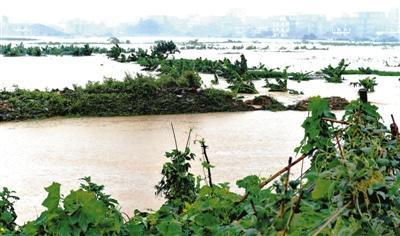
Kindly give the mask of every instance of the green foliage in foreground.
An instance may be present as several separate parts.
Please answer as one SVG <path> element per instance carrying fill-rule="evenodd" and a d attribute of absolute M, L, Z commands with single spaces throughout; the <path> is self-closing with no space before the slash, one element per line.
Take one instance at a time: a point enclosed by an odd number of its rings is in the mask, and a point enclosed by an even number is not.
<path fill-rule="evenodd" d="M 312 99 L 309 106 L 310 114 L 302 125 L 305 130 L 304 139 L 296 151 L 310 156 L 311 165 L 299 179 L 290 179 L 287 173 L 270 185 L 266 185 L 265 179 L 252 175 L 237 181 L 235 185 L 245 190 L 246 198 L 231 191 L 228 184 L 209 184 L 206 176 L 195 183 L 195 178 L 190 172 L 190 163 L 195 157 L 187 147 L 183 153 L 177 148 L 165 155 L 170 161 L 165 164 L 162 171 L 163 178 L 156 188 L 158 193 L 163 193 L 168 200 L 159 210 L 148 212 L 135 211 L 132 218 L 125 219 L 119 209 L 117 201 L 104 193 L 103 186 L 92 183 L 90 178 L 85 178 L 84 182 L 78 190 L 74 190 L 64 197 L 60 196 L 60 184 L 54 183 L 45 189 L 49 194 L 42 204 L 46 209 L 39 217 L 21 226 L 16 226 L 13 207 L 15 197 L 6 189 L 0 195 L 2 204 L 6 207 L 0 207 L 0 232 L 7 235 L 177 235 L 344 235 L 400 235 L 400 139 L 392 137 L 388 129 L 381 122 L 381 118 L 376 107 L 368 103 L 353 102 L 347 107 L 343 120 L 349 124 L 345 127 L 337 127 L 321 119 L 328 118 L 335 119 L 335 115 L 329 110 L 327 101 L 317 97 Z M 204 168 L 210 168 L 210 163 L 203 163 Z M 182 186 L 187 186 L 187 191 L 183 191 Z"/>
<path fill-rule="evenodd" d="M 191 72 L 185 72 L 181 77 L 177 78 L 166 76 L 162 76 L 158 79 L 139 75 L 135 78 L 128 76 L 122 81 L 110 79 L 105 79 L 103 83 L 97 82 L 89 82 L 85 87 L 75 86 L 71 89 L 45 91 L 33 90 L 33 91 L 17 88 L 13 91 L 0 91 L 0 120 L 18 120 L 42 118 L 57 116 L 112 116 L 135 115 L 164 114 L 191 113 L 228 111 L 240 111 L 251 110 L 243 102 L 235 99 L 231 93 L 215 89 L 200 89 L 201 80 L 197 73 Z"/>
<path fill-rule="evenodd" d="M 368 78 L 361 79 L 357 82 L 353 82 L 349 84 L 351 85 L 361 87 L 362 87 L 368 91 L 369 92 L 374 92 L 375 90 L 375 86 L 378 85 L 376 81 L 376 79 L 374 76 L 373 78 L 367 77 Z"/>

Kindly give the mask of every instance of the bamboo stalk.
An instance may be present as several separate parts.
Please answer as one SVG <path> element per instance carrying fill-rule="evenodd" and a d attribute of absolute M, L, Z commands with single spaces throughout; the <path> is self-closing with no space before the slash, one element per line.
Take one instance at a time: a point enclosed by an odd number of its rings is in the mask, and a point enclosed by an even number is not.
<path fill-rule="evenodd" d="M 343 150 L 341 145 L 340 142 L 339 138 L 337 133 L 335 131 L 335 136 L 336 142 L 338 146 L 339 151 L 342 159 L 344 160 L 345 159 Z"/>
<path fill-rule="evenodd" d="M 287 174 L 285 182 L 285 195 L 287 192 L 289 183 L 290 173 L 290 169 L 291 169 L 290 167 L 292 163 L 292 157 L 289 157 L 288 163 Z M 283 200 L 280 205 L 279 217 L 283 217 L 285 210 L 285 203 Z"/>
<path fill-rule="evenodd" d="M 330 118 L 328 118 L 324 117 L 320 120 L 327 121 L 335 123 L 343 124 L 348 125 L 349 123 L 345 121 L 337 120 Z"/>
<path fill-rule="evenodd" d="M 188 148 L 189 146 L 190 139 L 191 137 L 192 129 L 190 129 L 189 132 L 186 144 L 186 146 L 184 147 Z"/>
<path fill-rule="evenodd" d="M 266 185 L 285 172 L 290 168 L 300 162 L 308 156 L 312 154 L 316 149 L 314 148 L 309 152 L 305 154 L 304 154 L 293 162 L 288 166 L 285 167 L 277 172 L 266 180 L 260 183 L 259 186 L 261 188 L 265 187 Z M 236 201 L 236 205 L 238 205 L 243 202 L 248 198 L 249 193 L 246 193 L 237 203 Z"/>
<path fill-rule="evenodd" d="M 172 122 L 171 121 L 171 126 L 172 130 L 175 143 L 176 149 L 177 150 L 178 150 L 178 146 L 176 137 L 174 127 Z"/>
<path fill-rule="evenodd" d="M 349 202 L 341 208 L 337 209 L 334 214 L 329 217 L 322 226 L 321 226 L 314 232 L 313 236 L 317 236 L 320 232 L 332 222 L 343 212 L 343 210 L 349 206 L 351 202 Z"/>
<path fill-rule="evenodd" d="M 297 210 L 298 212 L 299 205 L 300 207 L 300 202 L 303 196 L 303 192 L 300 192 L 300 193 L 297 200 L 294 204 L 292 208 L 292 210 L 290 214 L 289 218 L 285 227 L 284 232 L 285 233 L 289 230 L 291 222 L 292 222 L 293 218 L 294 215 Z"/>

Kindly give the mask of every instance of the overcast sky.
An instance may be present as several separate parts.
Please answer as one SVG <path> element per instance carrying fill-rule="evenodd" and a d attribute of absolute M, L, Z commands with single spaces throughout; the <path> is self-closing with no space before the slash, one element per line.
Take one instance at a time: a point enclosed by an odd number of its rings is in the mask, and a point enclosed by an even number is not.
<path fill-rule="evenodd" d="M 133 21 L 143 16 L 156 15 L 165 15 L 182 17 L 190 15 L 208 16 L 223 15 L 233 12 L 237 13 L 243 16 L 265 16 L 287 14 L 324 14 L 328 16 L 338 16 L 344 13 L 353 13 L 359 11 L 387 11 L 393 8 L 400 8 L 400 0 L 243 0 L 239 1 L 235 0 L 137 0 L 110 0 L 106 1 L 102 0 L 0 0 L 0 15 L 8 15 L 12 21 L 25 22 L 58 23 L 70 19 L 79 18 L 98 22 L 115 23 Z"/>

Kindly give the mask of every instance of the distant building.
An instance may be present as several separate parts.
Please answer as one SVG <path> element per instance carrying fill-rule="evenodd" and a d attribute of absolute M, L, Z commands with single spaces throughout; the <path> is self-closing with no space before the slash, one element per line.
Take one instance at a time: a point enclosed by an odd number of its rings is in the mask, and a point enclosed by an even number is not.
<path fill-rule="evenodd" d="M 8 31 L 9 21 L 8 17 L 4 16 L 2 16 L 0 20 L 0 37 L 5 37 L 3 36 L 8 35 Z"/>
<path fill-rule="evenodd" d="M 295 16 L 291 17 L 291 20 L 293 20 L 295 24 L 295 26 L 293 34 L 294 34 L 296 38 L 301 38 L 305 36 L 303 35 L 314 35 L 318 38 L 319 38 L 327 32 L 327 20 L 325 16 L 319 15 L 297 15 L 299 16 Z"/>
<path fill-rule="evenodd" d="M 295 27 L 295 22 L 288 17 L 286 16 L 282 16 L 274 19 L 272 29 L 272 36 L 275 38 L 285 38 L 292 37 L 293 33 L 294 35 Z"/>
<path fill-rule="evenodd" d="M 322 37 L 328 30 L 328 22 L 325 16 L 317 15 L 299 15 L 295 16 L 284 16 L 276 17 L 273 21 L 272 32 L 273 38 L 301 38 L 312 35 L 318 38 Z"/>
<path fill-rule="evenodd" d="M 342 25 L 344 26 L 333 26 L 331 30 L 331 34 L 336 38 L 342 39 L 346 38 L 350 38 L 352 31 L 351 27 L 346 25 Z"/>
<path fill-rule="evenodd" d="M 360 38 L 365 39 L 375 38 L 378 34 L 379 32 L 383 32 L 387 30 L 387 21 L 386 14 L 383 12 L 361 12 L 357 14 L 357 19 L 355 31 L 356 35 Z"/>
<path fill-rule="evenodd" d="M 395 38 L 396 36 L 399 41 L 400 39 L 400 9 L 394 9 L 389 12 L 388 16 L 389 26 L 389 30 L 391 36 L 392 34 Z"/>

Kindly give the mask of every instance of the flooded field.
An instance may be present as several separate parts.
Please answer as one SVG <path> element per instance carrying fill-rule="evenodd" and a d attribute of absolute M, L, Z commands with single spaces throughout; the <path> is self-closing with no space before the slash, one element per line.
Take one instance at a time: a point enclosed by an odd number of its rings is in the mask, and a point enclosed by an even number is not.
<path fill-rule="evenodd" d="M 154 196 L 154 186 L 160 179 L 160 171 L 165 159 L 162 154 L 174 147 L 170 125 L 171 121 L 176 129 L 181 148 L 186 141 L 188 130 L 193 127 L 193 139 L 204 137 L 210 147 L 209 154 L 212 163 L 216 165 L 213 174 L 216 182 L 230 182 L 233 187 L 236 180 L 251 174 L 267 176 L 286 164 L 288 157 L 294 155 L 293 150 L 299 143 L 303 135 L 301 124 L 307 114 L 306 112 L 279 112 L 258 111 L 250 112 L 128 117 L 96 118 L 58 118 L 46 120 L 8 123 L 0 123 L 0 136 L 2 165 L 0 165 L 0 186 L 6 186 L 16 191 L 21 200 L 15 203 L 20 223 L 37 216 L 42 210 L 40 205 L 46 194 L 43 188 L 56 181 L 61 183 L 63 192 L 79 186 L 79 178 L 92 175 L 93 181 L 106 185 L 106 191 L 119 201 L 124 212 L 131 214 L 134 209 L 158 208 L 163 200 Z M 122 79 L 125 73 L 133 74 L 140 71 L 140 67 L 134 64 L 126 64 L 114 62 L 101 55 L 87 57 L 48 57 L 34 58 L 30 57 L 8 58 L 0 57 L 0 86 L 9 89 L 15 84 L 22 88 L 37 89 L 70 87 L 74 84 L 84 85 L 88 81 L 101 81 L 104 76 Z M 331 47 L 325 51 L 313 50 L 294 52 L 260 51 L 239 51 L 245 54 L 252 66 L 261 62 L 272 68 L 291 65 L 293 70 L 307 71 L 320 69 L 330 63 L 336 64 L 342 57 L 352 63 L 352 67 L 369 66 L 377 69 L 396 70 L 396 68 L 384 66 L 387 59 L 392 64 L 399 63 L 399 47 L 386 49 L 377 47 Z M 366 76 L 347 76 L 343 84 L 330 84 L 320 80 L 298 83 L 289 80 L 288 88 L 304 91 L 304 95 L 290 95 L 286 93 L 270 93 L 262 88 L 264 81 L 257 81 L 256 86 L 261 94 L 268 94 L 287 104 L 315 95 L 344 97 L 350 100 L 357 98 L 357 89 L 348 84 Z M 398 77 L 378 77 L 376 91 L 370 95 L 370 100 L 379 107 L 385 121 L 389 123 L 390 114 L 394 114 L 400 121 L 400 82 Z M 186 58 L 202 57 L 212 59 L 221 59 L 226 56 L 237 59 L 239 55 L 226 54 L 217 50 L 185 50 L 178 56 Z M 193 166 L 196 174 L 203 174 L 198 159 Z M 202 75 L 206 86 L 211 86 L 210 81 L 212 76 Z M 201 155 L 199 146 L 191 144 L 199 159 Z M 222 88 L 226 87 L 222 80 L 218 87 Z M 300 170 L 295 168 L 294 174 L 298 174 Z"/>

